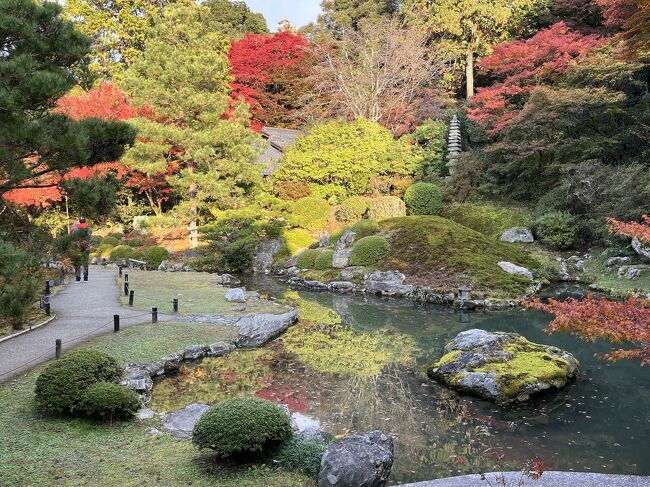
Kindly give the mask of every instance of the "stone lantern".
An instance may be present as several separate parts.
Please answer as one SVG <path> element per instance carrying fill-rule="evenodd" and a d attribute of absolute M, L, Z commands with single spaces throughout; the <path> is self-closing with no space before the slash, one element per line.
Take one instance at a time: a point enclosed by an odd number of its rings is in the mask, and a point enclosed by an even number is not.
<path fill-rule="evenodd" d="M 466 286 L 462 286 L 458 288 L 458 299 L 462 301 L 467 301 L 471 300 L 471 288 L 470 288 Z"/>

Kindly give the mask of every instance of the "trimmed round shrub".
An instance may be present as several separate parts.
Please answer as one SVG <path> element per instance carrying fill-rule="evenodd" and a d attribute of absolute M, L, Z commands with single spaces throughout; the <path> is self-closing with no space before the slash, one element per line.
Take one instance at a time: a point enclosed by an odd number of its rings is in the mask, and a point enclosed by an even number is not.
<path fill-rule="evenodd" d="M 296 262 L 296 266 L 301 269 L 314 269 L 315 262 L 320 253 L 320 251 L 316 249 L 306 249 L 298 255 Z"/>
<path fill-rule="evenodd" d="M 536 219 L 534 226 L 535 232 L 540 241 L 558 249 L 568 249 L 574 244 L 577 232 L 577 228 L 575 219 L 571 214 L 564 212 L 549 212 Z"/>
<path fill-rule="evenodd" d="M 343 222 L 350 222 L 359 220 L 364 216 L 368 209 L 369 204 L 366 198 L 359 196 L 354 196 L 342 202 L 336 214 L 336 220 Z"/>
<path fill-rule="evenodd" d="M 111 255 L 110 254 L 114 247 L 110 245 L 105 244 L 101 244 L 97 249 L 95 253 L 96 257 L 102 257 L 107 258 Z"/>
<path fill-rule="evenodd" d="M 330 215 L 330 206 L 326 201 L 318 197 L 310 196 L 296 201 L 292 207 L 290 220 L 291 224 L 298 227 L 315 231 L 320 230 L 325 226 Z"/>
<path fill-rule="evenodd" d="M 288 252 L 291 256 L 295 255 L 302 249 L 309 247 L 313 240 L 311 234 L 304 229 L 296 228 L 297 229 L 286 230 L 283 234 Z"/>
<path fill-rule="evenodd" d="M 123 370 L 114 358 L 100 351 L 88 349 L 84 349 L 71 352 L 65 355 L 60 359 L 50 364 L 37 378 L 35 391 L 36 401 L 39 407 L 46 412 L 62 414 L 63 413 L 75 413 L 87 388 L 98 382 L 117 382 L 121 378 Z"/>
<path fill-rule="evenodd" d="M 102 245 L 112 246 L 116 246 L 120 244 L 120 239 L 114 236 L 107 236 L 102 239 L 101 242 Z"/>
<path fill-rule="evenodd" d="M 308 183 L 300 181 L 279 181 L 273 186 L 276 188 L 278 197 L 284 200 L 292 200 L 294 201 L 311 195 L 312 191 Z"/>
<path fill-rule="evenodd" d="M 376 234 L 379 230 L 378 224 L 375 220 L 364 219 L 357 222 L 349 228 L 351 231 L 355 232 L 356 240 L 360 240 L 362 238 Z"/>
<path fill-rule="evenodd" d="M 132 248 L 126 245 L 118 245 L 111 250 L 109 256 L 110 260 L 114 262 L 121 259 L 125 259 L 130 258 L 133 252 Z"/>
<path fill-rule="evenodd" d="M 129 419 L 133 417 L 140 407 L 141 403 L 138 394 L 124 386 L 115 383 L 107 382 L 99 382 L 89 386 L 83 393 L 79 407 L 80 412 L 88 416 L 103 419 L 107 419 L 111 422 L 117 419 Z"/>
<path fill-rule="evenodd" d="M 410 186 L 406 191 L 404 195 L 404 201 L 409 215 L 435 215 L 439 213 L 442 207 L 442 190 L 436 185 L 431 183 L 419 182 Z"/>
<path fill-rule="evenodd" d="M 405 216 L 406 214 L 406 207 L 404 201 L 397 197 L 393 196 L 387 196 L 378 198 L 370 200 L 368 210 L 368 218 L 372 220 L 379 221 L 386 219 Z"/>
<path fill-rule="evenodd" d="M 145 242 L 145 239 L 141 238 L 138 238 L 134 239 L 124 240 L 124 244 L 129 246 L 133 248 L 135 248 L 143 246 Z"/>
<path fill-rule="evenodd" d="M 317 270 L 324 270 L 332 268 L 334 251 L 330 250 L 322 250 L 315 259 L 313 268 Z"/>
<path fill-rule="evenodd" d="M 390 245 L 386 239 L 380 236 L 366 236 L 357 241 L 353 247 L 350 258 L 350 266 L 372 266 L 376 264 L 387 257 L 390 251 Z"/>
<path fill-rule="evenodd" d="M 145 255 L 143 251 L 139 249 L 133 249 L 133 250 L 129 256 L 130 259 L 140 260 L 141 261 L 145 260 Z"/>
<path fill-rule="evenodd" d="M 288 440 L 292 437 L 292 429 L 289 416 L 282 408 L 273 402 L 253 397 L 242 397 L 223 401 L 212 407 L 202 415 L 193 428 L 192 442 L 201 449 L 213 449 L 219 458 L 236 457 L 243 454 L 262 454 L 266 453 L 279 444 Z"/>
<path fill-rule="evenodd" d="M 147 263 L 147 267 L 150 269 L 157 269 L 162 261 L 169 257 L 169 253 L 166 248 L 157 246 L 153 246 L 145 249 L 144 254 L 144 259 Z"/>

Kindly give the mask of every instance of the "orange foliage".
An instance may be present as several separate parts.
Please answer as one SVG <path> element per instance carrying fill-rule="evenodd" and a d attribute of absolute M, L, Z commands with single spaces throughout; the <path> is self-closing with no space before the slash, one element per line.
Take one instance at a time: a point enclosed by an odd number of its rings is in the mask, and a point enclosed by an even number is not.
<path fill-rule="evenodd" d="M 607 220 L 612 233 L 616 233 L 633 238 L 636 237 L 640 242 L 650 243 L 650 218 L 647 214 L 642 217 L 643 222 L 621 222 L 612 218 Z"/>

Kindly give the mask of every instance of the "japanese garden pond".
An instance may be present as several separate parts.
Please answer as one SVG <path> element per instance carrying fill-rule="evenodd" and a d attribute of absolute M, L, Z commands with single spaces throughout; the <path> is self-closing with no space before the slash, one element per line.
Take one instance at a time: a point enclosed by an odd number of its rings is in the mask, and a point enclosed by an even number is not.
<path fill-rule="evenodd" d="M 291 328 L 285 336 L 259 350 L 235 351 L 226 357 L 204 359 L 201 363 L 185 365 L 178 375 L 165 378 L 155 386 L 151 407 L 158 412 L 171 412 L 195 402 L 213 404 L 228 397 L 249 394 L 287 404 L 291 410 L 319 419 L 324 430 L 336 435 L 380 429 L 395 436 L 395 462 L 391 479 L 393 484 L 506 468 L 519 469 L 527 459 L 538 458 L 544 461 L 548 469 L 650 475 L 650 417 L 650 373 L 633 362 L 606 363 L 593 355 L 610 350 L 609 344 L 585 342 L 565 334 L 548 335 L 543 331 L 551 319 L 546 313 L 531 310 L 461 313 L 452 309 L 365 296 L 291 291 L 273 279 L 258 279 L 248 286 L 276 297 L 285 297 L 300 309 L 305 321 Z M 579 379 L 562 390 L 545 394 L 524 405 L 506 408 L 450 390 L 428 379 L 423 369 L 442 355 L 443 345 L 461 331 L 473 328 L 516 332 L 535 342 L 558 346 L 574 354 L 581 362 L 582 373 Z M 496 456 L 503 456 L 497 467 Z"/>

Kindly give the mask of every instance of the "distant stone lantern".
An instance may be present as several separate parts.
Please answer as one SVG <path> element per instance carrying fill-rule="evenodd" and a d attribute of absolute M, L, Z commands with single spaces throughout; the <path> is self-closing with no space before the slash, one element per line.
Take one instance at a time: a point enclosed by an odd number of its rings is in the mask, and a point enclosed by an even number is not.
<path fill-rule="evenodd" d="M 462 286 L 458 288 L 458 299 L 464 301 L 472 300 L 471 299 L 471 288 L 470 288 L 466 286 Z"/>

